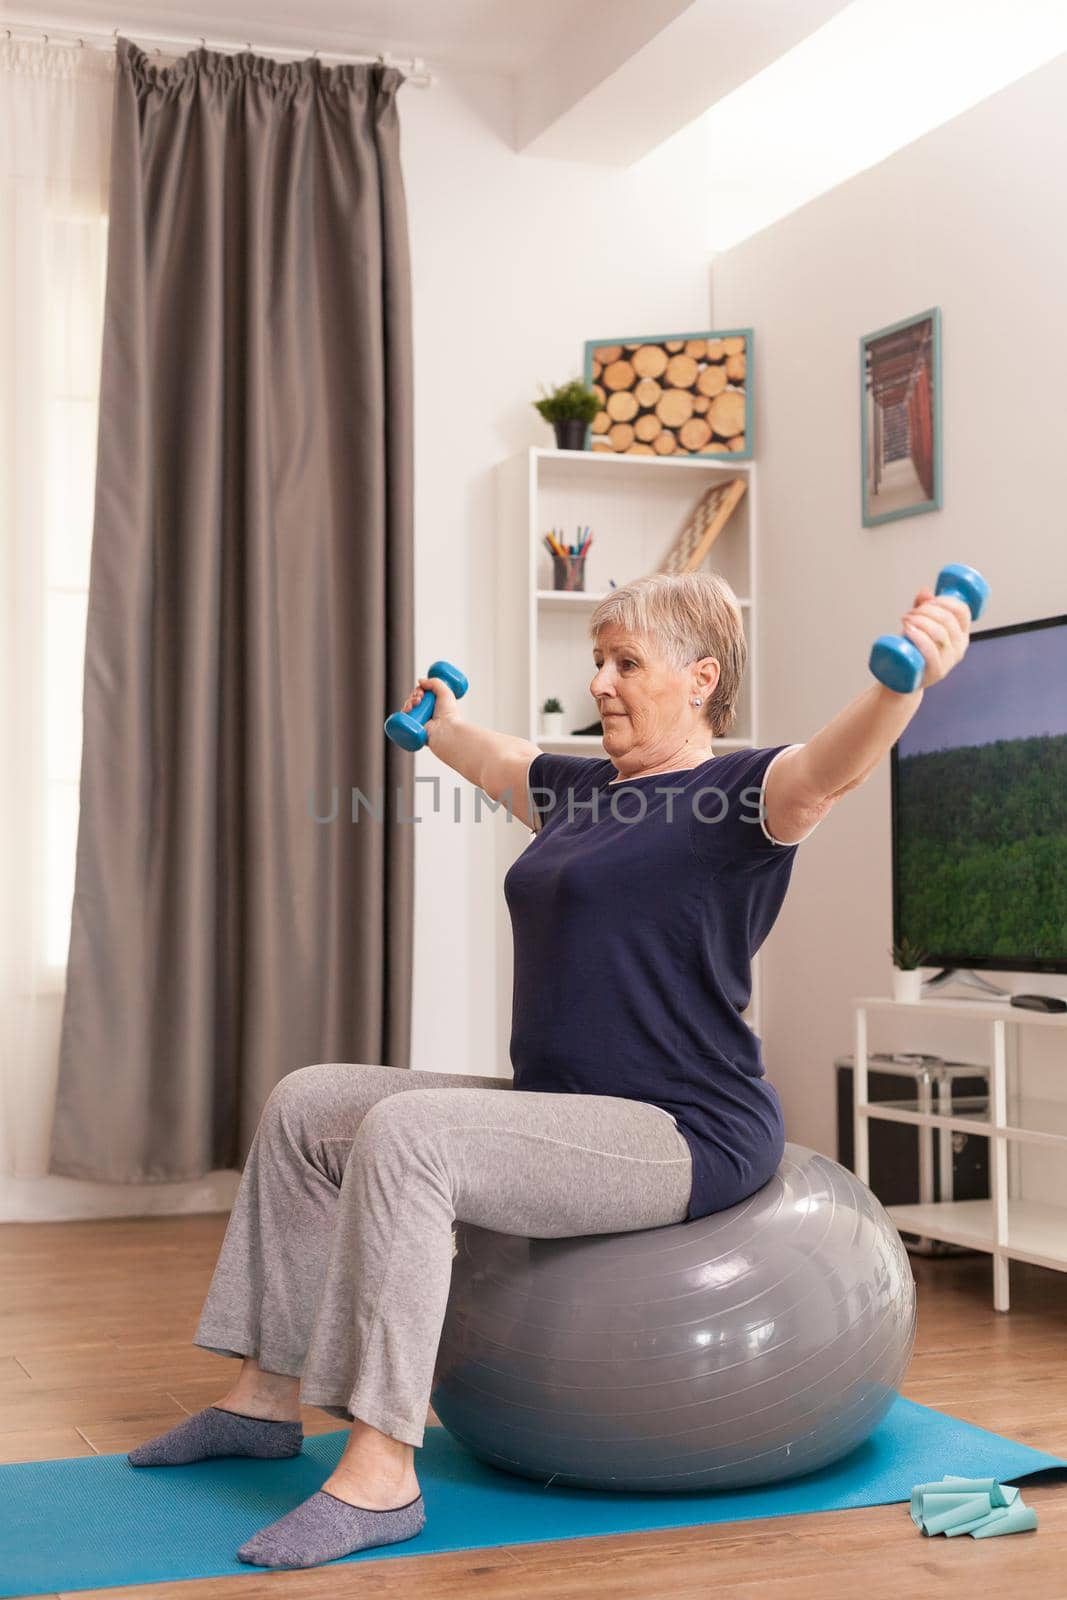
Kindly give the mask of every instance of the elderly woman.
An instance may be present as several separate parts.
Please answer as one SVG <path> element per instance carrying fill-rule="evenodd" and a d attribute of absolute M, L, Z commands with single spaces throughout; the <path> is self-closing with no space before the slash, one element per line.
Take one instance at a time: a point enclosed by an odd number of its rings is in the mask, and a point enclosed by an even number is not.
<path fill-rule="evenodd" d="M 438 699 L 426 732 L 434 755 L 512 810 L 535 835 L 507 872 L 504 887 L 514 932 L 513 1080 L 361 1064 L 315 1064 L 287 1075 L 273 1091 L 261 1117 L 193 1343 L 244 1362 L 226 1397 L 130 1455 L 133 1465 L 174 1464 L 220 1455 L 291 1456 L 301 1449 L 301 1401 L 353 1424 L 345 1451 L 321 1490 L 241 1547 L 240 1559 L 269 1567 L 309 1566 L 416 1535 L 425 1522 L 413 1451 L 421 1443 L 450 1283 L 454 1221 L 544 1239 L 662 1227 L 735 1205 L 769 1182 L 784 1152 L 783 1111 L 742 1013 L 750 998 L 750 963 L 781 908 L 798 847 L 842 795 L 862 783 L 914 715 L 925 687 L 943 677 L 966 651 L 971 616 L 963 603 L 921 590 L 902 625 L 927 662 L 922 687 L 905 696 L 873 683 L 807 743 L 716 752 L 712 745 L 733 726 L 746 657 L 741 610 L 725 580 L 700 573 L 643 578 L 609 594 L 590 615 L 594 670 L 589 688 L 602 716 L 604 758 L 551 755 L 519 738 L 468 725 L 441 679 L 420 679 L 404 710 L 432 687 Z"/>

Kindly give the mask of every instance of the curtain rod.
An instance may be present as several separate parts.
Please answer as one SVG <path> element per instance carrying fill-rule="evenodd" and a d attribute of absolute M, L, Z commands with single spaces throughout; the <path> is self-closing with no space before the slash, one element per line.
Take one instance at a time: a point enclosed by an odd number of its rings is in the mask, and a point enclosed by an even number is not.
<path fill-rule="evenodd" d="M 182 52 L 200 47 L 226 53 L 246 50 L 265 55 L 299 57 L 308 55 L 307 49 L 293 49 L 278 45 L 255 45 L 248 41 L 206 41 L 204 36 L 178 38 L 145 32 L 138 28 L 131 30 L 116 28 L 109 34 L 65 26 L 47 27 L 4 21 L 3 29 L 9 39 L 32 39 L 46 43 L 71 44 L 107 51 L 114 50 L 119 33 L 139 44 L 152 47 L 156 55 L 176 53 L 167 47 L 178 46 Z M 399 60 L 386 51 L 377 55 L 347 54 L 316 48 L 309 53 L 327 62 L 379 64 L 394 67 L 406 73 L 404 82 L 416 87 L 431 87 L 437 80 L 433 74 L 425 70 L 422 59 Z"/>

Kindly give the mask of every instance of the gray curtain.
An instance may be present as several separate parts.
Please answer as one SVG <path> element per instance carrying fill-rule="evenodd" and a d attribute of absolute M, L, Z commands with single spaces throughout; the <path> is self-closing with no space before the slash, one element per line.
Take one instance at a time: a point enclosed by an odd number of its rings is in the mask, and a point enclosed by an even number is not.
<path fill-rule="evenodd" d="M 393 68 L 198 51 L 162 66 L 127 39 L 118 39 L 95 508 L 86 645 L 80 827 L 50 1172 L 110 1182 L 177 1182 L 243 1164 L 266 1097 L 283 1075 L 315 1061 L 409 1064 L 413 862 L 413 760 L 383 736 L 383 722 L 413 685 L 412 368 L 410 269 L 396 97 L 404 77 Z M 383 809 L 380 820 L 350 804 L 354 788 Z"/>

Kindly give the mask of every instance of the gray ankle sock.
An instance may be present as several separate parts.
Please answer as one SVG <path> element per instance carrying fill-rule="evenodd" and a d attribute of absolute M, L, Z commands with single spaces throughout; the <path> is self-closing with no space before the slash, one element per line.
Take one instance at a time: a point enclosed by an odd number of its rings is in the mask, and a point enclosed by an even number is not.
<path fill-rule="evenodd" d="M 425 1508 L 422 1494 L 401 1508 L 379 1511 L 350 1505 L 321 1489 L 285 1516 L 263 1529 L 236 1552 L 242 1562 L 276 1568 L 300 1568 L 320 1565 L 372 1547 L 415 1538 L 425 1525 Z"/>
<path fill-rule="evenodd" d="M 128 1454 L 128 1461 L 135 1467 L 185 1464 L 214 1457 L 246 1456 L 270 1459 L 294 1457 L 302 1450 L 303 1430 L 301 1421 L 275 1421 L 246 1416 L 213 1406 L 191 1416 L 170 1430 L 136 1448 Z"/>

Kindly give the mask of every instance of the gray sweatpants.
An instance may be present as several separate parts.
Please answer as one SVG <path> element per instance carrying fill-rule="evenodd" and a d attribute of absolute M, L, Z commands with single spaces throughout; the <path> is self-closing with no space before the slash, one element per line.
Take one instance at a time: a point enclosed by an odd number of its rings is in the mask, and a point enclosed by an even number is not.
<path fill-rule="evenodd" d="M 518 1236 L 549 1238 L 648 1229 L 685 1220 L 692 1182 L 690 1149 L 668 1112 L 622 1097 L 517 1091 L 508 1079 L 345 1063 L 311 1065 L 283 1077 L 268 1099 L 248 1156 L 193 1343 L 225 1356 L 255 1356 L 263 1370 L 301 1377 L 300 1400 L 345 1420 L 359 1418 L 402 1442 L 422 1445 L 439 1341 L 450 1288 L 455 1220 Z"/>

